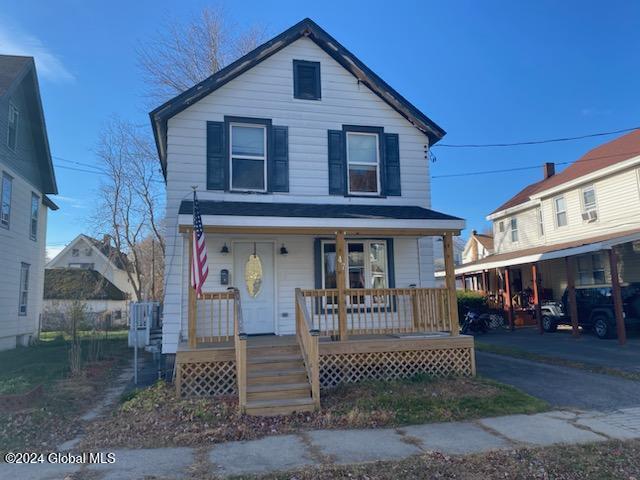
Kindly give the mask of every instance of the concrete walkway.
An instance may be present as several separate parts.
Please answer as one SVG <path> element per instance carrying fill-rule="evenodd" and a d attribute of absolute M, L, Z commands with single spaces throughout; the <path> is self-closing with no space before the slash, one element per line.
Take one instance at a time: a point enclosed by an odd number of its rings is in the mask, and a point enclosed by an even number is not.
<path fill-rule="evenodd" d="M 527 446 L 546 446 L 561 443 L 573 444 L 604 441 L 610 439 L 626 439 L 640 438 L 640 407 L 606 412 L 584 411 L 555 411 L 533 415 L 515 415 L 482 419 L 475 421 L 429 424 L 403 427 L 398 429 L 344 430 L 321 430 L 292 435 L 274 436 L 252 441 L 221 443 L 209 449 L 170 448 L 135 450 L 115 450 L 116 463 L 96 465 L 12 465 L 0 464 L 0 479 L 46 480 L 63 478 L 101 480 L 136 480 L 150 477 L 166 479 L 193 478 L 194 472 L 208 472 L 220 477 L 244 474 L 258 474 L 330 464 L 350 464 L 383 460 L 396 460 L 430 451 L 437 451 L 447 454 L 465 454 Z"/>

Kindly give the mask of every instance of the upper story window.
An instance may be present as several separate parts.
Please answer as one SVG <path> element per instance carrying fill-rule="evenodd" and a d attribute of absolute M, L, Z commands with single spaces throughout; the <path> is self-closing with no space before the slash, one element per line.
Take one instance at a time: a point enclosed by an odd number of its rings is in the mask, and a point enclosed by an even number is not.
<path fill-rule="evenodd" d="M 593 185 L 589 185 L 591 186 L 584 187 L 581 192 L 582 196 L 582 219 L 587 222 L 593 222 L 597 220 L 597 210 L 595 189 Z"/>
<path fill-rule="evenodd" d="M 11 202 L 12 194 L 12 177 L 3 172 L 2 177 L 1 195 L 0 202 L 0 225 L 6 228 L 9 228 L 10 222 Z"/>
<path fill-rule="evenodd" d="M 71 252 L 72 253 L 72 257 L 79 257 L 80 250 L 77 248 L 73 248 Z"/>
<path fill-rule="evenodd" d="M 354 193 L 362 195 L 378 195 L 380 191 L 379 150 L 379 139 L 378 134 L 374 133 L 354 132 L 347 132 L 346 138 L 347 148 L 348 184 L 348 193 Z"/>
<path fill-rule="evenodd" d="M 498 225 L 499 232 L 504 232 L 504 221 L 500 221 Z"/>
<path fill-rule="evenodd" d="M 30 223 L 30 238 L 33 240 L 37 240 L 38 226 L 39 208 L 40 200 L 39 196 L 32 192 L 31 200 Z"/>
<path fill-rule="evenodd" d="M 511 235 L 511 241 L 514 242 L 518 242 L 518 227 L 517 218 L 513 218 L 511 219 L 510 220 L 510 225 L 511 231 L 510 229 Z"/>
<path fill-rule="evenodd" d="M 293 60 L 293 76 L 294 98 L 308 100 L 321 100 L 320 68 L 321 63 L 301 60 Z"/>
<path fill-rule="evenodd" d="M 93 251 L 91 247 L 87 247 L 84 252 L 85 254 L 85 256 L 92 256 L 92 253 Z"/>
<path fill-rule="evenodd" d="M 15 150 L 17 145 L 18 129 L 18 125 L 19 113 L 18 109 L 14 105 L 10 103 L 8 113 L 8 124 L 7 141 L 7 145 L 11 150 Z"/>
<path fill-rule="evenodd" d="M 540 237 L 544 236 L 544 224 L 543 219 L 542 212 L 541 208 L 538 208 L 536 213 L 537 217 L 538 225 L 538 234 Z"/>
<path fill-rule="evenodd" d="M 231 190 L 262 192 L 266 192 L 267 163 L 266 159 L 267 145 L 267 129 L 266 125 L 230 124 L 230 166 Z"/>
<path fill-rule="evenodd" d="M 556 226 L 559 227 L 566 226 L 568 222 L 567 219 L 566 202 L 564 196 L 554 198 L 555 215 L 556 219 Z"/>
<path fill-rule="evenodd" d="M 20 278 L 19 305 L 19 315 L 23 316 L 27 314 L 28 297 L 29 289 L 29 273 L 30 265 L 26 263 L 21 263 Z"/>

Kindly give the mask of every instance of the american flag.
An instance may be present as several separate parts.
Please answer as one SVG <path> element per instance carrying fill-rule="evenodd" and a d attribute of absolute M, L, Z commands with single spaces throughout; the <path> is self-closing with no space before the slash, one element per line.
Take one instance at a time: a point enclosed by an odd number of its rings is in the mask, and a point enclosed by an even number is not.
<path fill-rule="evenodd" d="M 191 273 L 191 285 L 199 296 L 202 292 L 202 287 L 208 275 L 207 254 L 206 242 L 196 193 L 194 190 L 193 205 L 193 236 L 192 240 L 193 244 L 192 270 Z"/>

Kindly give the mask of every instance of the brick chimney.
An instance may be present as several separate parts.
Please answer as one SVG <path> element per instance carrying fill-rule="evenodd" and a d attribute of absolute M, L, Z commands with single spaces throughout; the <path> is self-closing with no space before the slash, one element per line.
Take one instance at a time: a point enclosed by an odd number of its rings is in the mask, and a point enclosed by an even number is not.
<path fill-rule="evenodd" d="M 545 180 L 549 178 L 555 174 L 555 164 L 552 162 L 545 162 L 544 167 L 543 165 L 544 177 Z"/>

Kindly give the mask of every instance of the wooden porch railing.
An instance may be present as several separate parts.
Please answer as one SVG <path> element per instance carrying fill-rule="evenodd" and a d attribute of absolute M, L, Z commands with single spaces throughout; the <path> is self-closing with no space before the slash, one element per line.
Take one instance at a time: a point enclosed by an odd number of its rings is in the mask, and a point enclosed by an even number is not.
<path fill-rule="evenodd" d="M 247 336 L 245 331 L 242 313 L 240 293 L 237 288 L 231 288 L 225 291 L 213 292 L 203 292 L 198 299 L 193 291 L 189 295 L 188 337 L 189 348 L 196 348 L 199 343 L 212 343 L 233 341 L 235 352 L 236 376 L 240 411 L 244 412 L 246 407 L 247 375 Z"/>
<path fill-rule="evenodd" d="M 450 311 L 449 291 L 445 288 L 388 288 L 384 289 L 345 289 L 346 316 L 345 321 L 347 334 L 357 335 L 372 334 L 450 332 L 457 335 L 457 322 L 453 321 Z M 340 336 L 339 293 L 337 289 L 301 290 L 305 306 L 310 314 L 310 326 L 325 336 Z"/>
<path fill-rule="evenodd" d="M 312 397 L 316 409 L 320 408 L 319 353 L 318 339 L 319 331 L 312 327 L 311 318 L 304 298 L 301 289 L 297 288 L 295 292 L 296 310 L 296 335 L 302 354 L 308 377 L 311 387 Z"/>
<path fill-rule="evenodd" d="M 240 412 L 244 413 L 246 409 L 247 399 L 247 335 L 245 331 L 242 313 L 240 294 L 238 289 L 232 289 L 234 301 L 234 341 L 236 364 L 236 375 Z"/>

